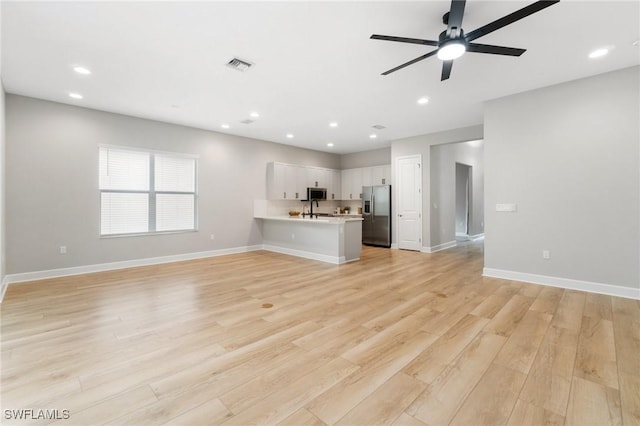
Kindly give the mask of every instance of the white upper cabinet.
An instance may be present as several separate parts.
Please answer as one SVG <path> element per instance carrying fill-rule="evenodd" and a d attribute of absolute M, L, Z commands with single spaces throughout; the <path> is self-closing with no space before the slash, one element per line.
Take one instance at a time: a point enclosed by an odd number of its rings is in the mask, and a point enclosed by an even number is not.
<path fill-rule="evenodd" d="M 308 185 L 307 187 L 319 188 L 324 187 L 321 185 L 322 177 L 322 169 L 314 167 L 308 167 L 307 170 L 308 174 L 307 181 Z"/>
<path fill-rule="evenodd" d="M 364 171 L 361 167 L 357 169 L 354 169 L 354 174 L 353 172 L 351 183 L 351 187 L 352 199 L 361 199 L 362 197 L 363 177 Z"/>
<path fill-rule="evenodd" d="M 351 196 L 351 178 L 354 169 L 346 169 L 341 171 L 341 200 L 349 200 Z"/>
<path fill-rule="evenodd" d="M 267 164 L 267 195 L 269 199 L 278 200 L 300 200 L 306 197 L 306 186 L 303 193 L 301 183 L 306 185 L 305 180 L 306 175 L 300 166 L 289 164 L 273 162 Z"/>
<path fill-rule="evenodd" d="M 366 167 L 360 169 L 361 171 L 362 181 L 361 186 L 369 186 L 374 185 L 373 181 L 372 174 L 373 167 Z"/>
<path fill-rule="evenodd" d="M 377 166 L 371 167 L 371 185 L 391 185 L 391 165 L 384 165 L 382 166 Z"/>
<path fill-rule="evenodd" d="M 330 170 L 331 178 L 330 185 L 327 186 L 327 199 L 332 200 L 340 200 L 342 195 L 341 190 L 342 174 L 340 170 Z"/>
<path fill-rule="evenodd" d="M 277 163 L 267 163 L 267 199 L 284 199 L 285 193 L 286 192 L 285 187 L 286 178 L 285 173 L 285 168 L 281 164 Z"/>
<path fill-rule="evenodd" d="M 307 197 L 307 188 L 311 187 L 327 189 L 327 198 L 336 200 L 340 199 L 340 171 L 336 170 L 316 167 L 311 167 L 275 162 L 267 163 L 267 198 L 273 200 L 305 200 Z"/>
<path fill-rule="evenodd" d="M 342 200 L 354 200 L 361 199 L 362 190 L 363 174 L 363 169 L 359 168 L 354 169 L 346 169 L 342 171 Z"/>
<path fill-rule="evenodd" d="M 332 184 L 332 176 L 333 170 L 331 169 L 320 169 L 320 177 L 318 180 L 318 187 L 322 188 L 326 188 L 328 191 Z"/>
<path fill-rule="evenodd" d="M 309 179 L 310 172 L 308 168 L 303 166 L 296 166 L 296 170 L 295 193 L 295 199 L 300 200 L 305 200 L 307 197 L 307 190 Z"/>
<path fill-rule="evenodd" d="M 283 163 L 273 162 L 267 164 L 267 195 L 270 200 L 306 200 L 307 187 L 322 188 L 327 188 L 327 200 L 358 200 L 362 198 L 362 186 L 381 185 L 391 185 L 391 166 L 388 165 L 340 170 L 302 166 Z"/>
<path fill-rule="evenodd" d="M 333 170 L 329 169 L 313 167 L 307 167 L 308 173 L 308 187 L 321 188 L 329 188 L 332 180 L 332 174 Z"/>
<path fill-rule="evenodd" d="M 391 164 L 389 164 L 384 166 L 383 184 L 390 185 L 392 184 L 392 171 Z"/>
<path fill-rule="evenodd" d="M 383 185 L 391 185 L 391 165 L 377 166 L 342 170 L 342 183 L 341 200 L 353 200 L 362 199 L 362 186 Z"/>

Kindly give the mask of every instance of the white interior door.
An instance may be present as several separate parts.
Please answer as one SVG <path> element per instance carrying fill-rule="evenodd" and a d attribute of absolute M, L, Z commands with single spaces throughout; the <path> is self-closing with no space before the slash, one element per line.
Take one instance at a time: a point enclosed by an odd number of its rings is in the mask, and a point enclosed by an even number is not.
<path fill-rule="evenodd" d="M 397 183 L 398 215 L 397 219 L 398 227 L 398 246 L 401 249 L 414 250 L 421 250 L 422 221 L 421 217 L 422 209 L 422 193 L 421 189 L 422 185 L 421 158 L 420 154 L 415 156 L 401 157 L 397 159 Z"/>

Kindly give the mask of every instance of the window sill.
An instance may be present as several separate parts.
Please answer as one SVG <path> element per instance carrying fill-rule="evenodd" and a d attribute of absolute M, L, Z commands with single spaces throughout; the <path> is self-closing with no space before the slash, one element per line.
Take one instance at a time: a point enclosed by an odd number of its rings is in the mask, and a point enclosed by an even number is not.
<path fill-rule="evenodd" d="M 166 231 L 152 232 L 138 233 L 116 234 L 99 235 L 99 239 L 107 239 L 116 238 L 133 237 L 150 236 L 167 235 L 176 234 L 193 233 L 198 232 L 198 229 L 193 229 L 191 230 L 186 230 Z"/>

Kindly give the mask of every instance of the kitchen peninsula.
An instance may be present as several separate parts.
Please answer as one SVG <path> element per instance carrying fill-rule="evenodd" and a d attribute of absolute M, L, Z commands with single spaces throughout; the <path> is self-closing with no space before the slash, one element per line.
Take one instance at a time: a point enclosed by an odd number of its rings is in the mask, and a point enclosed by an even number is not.
<path fill-rule="evenodd" d="M 307 217 L 271 216 L 256 214 L 255 218 L 262 222 L 263 244 L 264 249 L 271 251 L 337 264 L 359 260 L 361 251 L 362 233 L 362 217 L 327 217 L 323 216 L 311 218 Z"/>

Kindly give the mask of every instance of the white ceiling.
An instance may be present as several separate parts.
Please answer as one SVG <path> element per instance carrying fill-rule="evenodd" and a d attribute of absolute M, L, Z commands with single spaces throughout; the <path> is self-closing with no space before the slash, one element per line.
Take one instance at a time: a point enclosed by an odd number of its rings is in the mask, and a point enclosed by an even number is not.
<path fill-rule="evenodd" d="M 6 92 L 335 153 L 355 152 L 388 146 L 391 140 L 482 123 L 484 101 L 544 86 L 640 64 L 640 48 L 631 44 L 640 38 L 640 1 L 570 1 L 566 0 L 475 41 L 481 43 L 526 48 L 527 52 L 518 58 L 469 53 L 455 61 L 450 81 L 440 82 L 441 61 L 433 57 L 384 77 L 380 73 L 429 51 L 429 47 L 368 39 L 374 33 L 435 40 L 444 28 L 441 19 L 450 6 L 450 1 L 374 2 L 2 2 L 2 78 Z M 463 23 L 465 33 L 534 2 L 468 0 Z M 224 66 L 234 56 L 256 64 L 244 74 Z M 606 57 L 596 60 L 586 57 L 591 50 L 603 46 L 614 47 Z M 80 64 L 92 70 L 91 76 L 77 75 L 71 67 Z M 241 124 L 255 110 L 261 115 L 253 124 Z M 68 98 L 69 91 L 83 94 L 82 101 Z M 431 101 L 422 107 L 415 102 L 424 95 Z M 378 131 L 371 128 L 378 123 L 388 128 Z M 328 127 L 330 120 L 339 122 L 337 129 Z M 226 130 L 219 128 L 224 122 L 232 127 Z M 368 138 L 371 133 L 379 135 L 375 140 Z"/>

